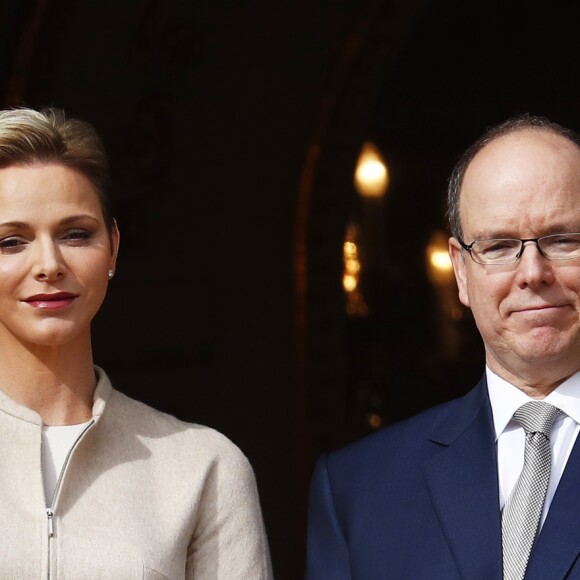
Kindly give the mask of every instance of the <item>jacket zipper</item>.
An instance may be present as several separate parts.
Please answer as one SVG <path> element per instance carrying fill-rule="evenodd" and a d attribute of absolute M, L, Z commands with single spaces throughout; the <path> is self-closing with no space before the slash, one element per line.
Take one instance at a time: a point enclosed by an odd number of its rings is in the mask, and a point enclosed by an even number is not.
<path fill-rule="evenodd" d="M 52 509 L 51 508 L 47 508 L 46 510 L 48 522 L 48 536 L 49 538 L 53 537 L 54 533 L 53 521 L 54 513 Z"/>
<path fill-rule="evenodd" d="M 48 537 L 49 539 L 47 547 L 48 560 L 47 575 L 47 580 L 50 580 L 51 573 L 50 566 L 51 557 L 50 556 L 50 549 L 51 545 L 50 538 L 52 538 L 54 534 L 53 523 L 53 519 L 54 513 L 51 508 L 47 508 L 46 510 L 48 522 Z"/>
<path fill-rule="evenodd" d="M 67 454 L 58 478 L 52 498 L 51 505 L 46 507 L 48 544 L 48 573 L 47 578 L 50 580 L 50 566 L 51 560 L 50 553 L 51 539 L 54 535 L 54 521 L 56 505 L 60 488 L 62 483 L 63 477 L 71 457 L 77 445 L 84 435 L 92 426 L 96 422 L 93 418 L 78 436 L 73 443 Z"/>

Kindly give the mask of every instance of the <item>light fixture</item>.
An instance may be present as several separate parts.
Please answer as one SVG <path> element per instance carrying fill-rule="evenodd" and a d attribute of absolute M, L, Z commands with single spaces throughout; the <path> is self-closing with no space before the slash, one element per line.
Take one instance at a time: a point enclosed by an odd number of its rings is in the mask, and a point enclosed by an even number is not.
<path fill-rule="evenodd" d="M 369 198 L 382 198 L 386 193 L 389 181 L 388 171 L 386 163 L 377 147 L 372 142 L 365 142 L 358 159 L 354 177 L 354 183 L 357 190 L 362 197 Z"/>
<path fill-rule="evenodd" d="M 343 245 L 343 268 L 342 285 L 345 292 L 347 300 L 346 305 L 346 311 L 349 316 L 366 316 L 368 313 L 368 308 L 365 302 L 359 287 L 361 270 L 362 269 L 357 242 L 359 234 L 358 227 L 354 224 L 350 224 L 347 228 L 345 239 Z"/>
<path fill-rule="evenodd" d="M 437 286 L 443 286 L 452 285 L 454 279 L 452 262 L 449 255 L 447 237 L 443 231 L 435 231 L 429 242 L 426 250 L 427 268 L 428 275 L 431 282 Z"/>

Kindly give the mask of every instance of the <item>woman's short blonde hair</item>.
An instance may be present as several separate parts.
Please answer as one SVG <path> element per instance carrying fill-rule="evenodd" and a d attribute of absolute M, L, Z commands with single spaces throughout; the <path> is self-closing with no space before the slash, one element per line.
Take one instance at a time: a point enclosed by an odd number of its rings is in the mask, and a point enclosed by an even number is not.
<path fill-rule="evenodd" d="M 93 126 L 86 122 L 72 118 L 67 118 L 63 110 L 52 108 L 37 110 L 29 108 L 19 108 L 0 111 L 0 168 L 39 163 L 58 163 L 77 171 L 89 180 L 98 194 L 106 227 L 110 234 L 115 226 L 115 222 L 111 212 L 107 195 L 110 179 L 108 160 L 101 140 Z"/>

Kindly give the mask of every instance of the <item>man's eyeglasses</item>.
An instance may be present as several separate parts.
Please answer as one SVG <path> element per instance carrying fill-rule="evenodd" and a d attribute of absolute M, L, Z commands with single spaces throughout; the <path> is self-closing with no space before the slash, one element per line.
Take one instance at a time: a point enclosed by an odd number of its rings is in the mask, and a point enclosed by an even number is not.
<path fill-rule="evenodd" d="M 523 239 L 499 239 L 477 240 L 468 245 L 460 239 L 458 240 L 463 249 L 468 252 L 475 263 L 486 265 L 501 265 L 515 263 L 521 256 L 525 248 L 525 244 L 530 242 L 535 243 L 540 253 L 546 258 L 552 260 L 566 260 L 580 258 L 580 233 L 567 233 L 565 234 L 555 234 L 537 238 Z"/>

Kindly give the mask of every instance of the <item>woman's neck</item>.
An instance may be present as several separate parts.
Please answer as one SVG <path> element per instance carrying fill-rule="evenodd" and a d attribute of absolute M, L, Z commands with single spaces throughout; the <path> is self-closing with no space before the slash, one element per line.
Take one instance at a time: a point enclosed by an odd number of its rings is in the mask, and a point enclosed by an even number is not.
<path fill-rule="evenodd" d="M 36 346 L 32 348 L 22 345 L 0 350 L 0 388 L 13 400 L 37 412 L 41 417 L 45 425 L 67 425 L 78 424 L 89 420 L 92 414 L 92 406 L 96 380 L 93 365 L 90 338 L 85 341 L 80 339 L 65 345 L 46 347 Z"/>

